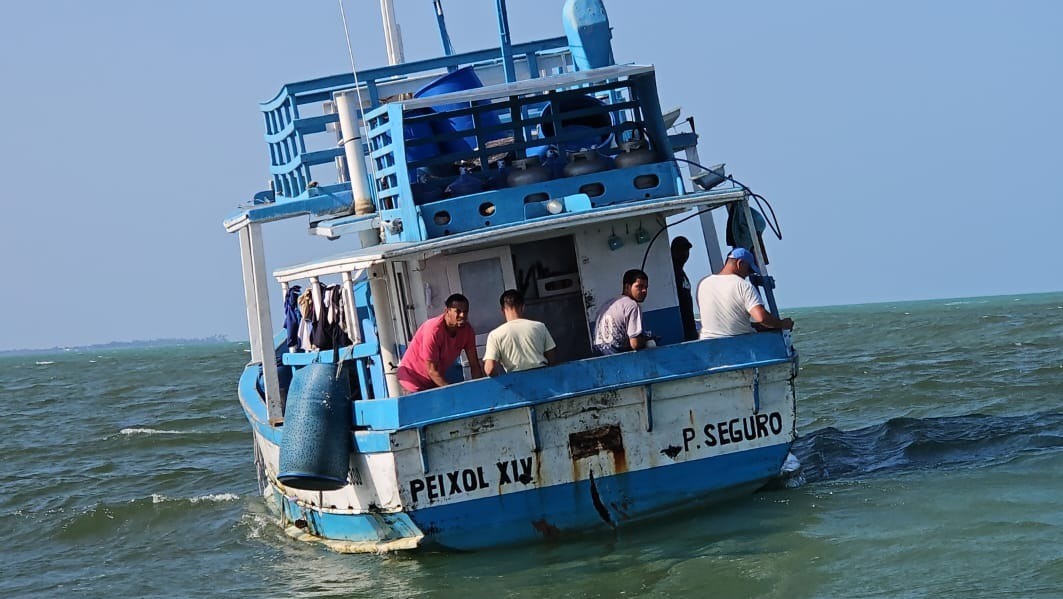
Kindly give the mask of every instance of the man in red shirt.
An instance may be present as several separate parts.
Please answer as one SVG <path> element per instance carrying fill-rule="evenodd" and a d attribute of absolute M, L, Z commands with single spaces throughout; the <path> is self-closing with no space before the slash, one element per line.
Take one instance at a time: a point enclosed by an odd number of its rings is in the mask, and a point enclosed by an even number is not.
<path fill-rule="evenodd" d="M 463 294 L 452 294 L 445 302 L 446 308 L 441 316 L 429 319 L 419 327 L 401 360 L 397 374 L 401 386 L 410 393 L 448 385 L 442 373 L 452 366 L 464 349 L 473 379 L 484 377 L 475 344 L 475 333 L 467 320 L 469 305 L 468 300 Z"/>

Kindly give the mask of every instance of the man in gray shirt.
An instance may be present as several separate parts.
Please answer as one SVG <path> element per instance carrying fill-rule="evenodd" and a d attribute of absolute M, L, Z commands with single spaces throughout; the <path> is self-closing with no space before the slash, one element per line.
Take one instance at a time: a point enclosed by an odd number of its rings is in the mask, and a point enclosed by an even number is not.
<path fill-rule="evenodd" d="M 624 273 L 622 295 L 608 302 L 601 307 L 595 325 L 594 350 L 599 355 L 609 355 L 644 348 L 649 337 L 643 331 L 640 304 L 646 299 L 648 292 L 648 276 L 641 269 L 631 269 Z"/>

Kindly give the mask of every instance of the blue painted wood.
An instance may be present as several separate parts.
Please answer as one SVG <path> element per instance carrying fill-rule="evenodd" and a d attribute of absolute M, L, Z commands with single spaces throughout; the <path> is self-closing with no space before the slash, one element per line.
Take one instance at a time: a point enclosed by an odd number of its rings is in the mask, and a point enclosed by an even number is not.
<path fill-rule="evenodd" d="M 409 429 L 514 408 L 535 405 L 565 398 L 716 373 L 785 363 L 793 360 L 780 332 L 768 332 L 721 339 L 703 340 L 577 361 L 546 368 L 506 374 L 498 377 L 479 379 L 400 397 L 355 402 L 355 424 L 376 430 Z"/>
<path fill-rule="evenodd" d="M 432 239 L 459 233 L 485 229 L 542 217 L 542 210 L 527 211 L 525 201 L 527 197 L 542 194 L 549 198 L 560 198 L 585 195 L 582 191 L 588 185 L 599 184 L 606 190 L 600 195 L 589 198 L 590 207 L 602 207 L 642 201 L 647 199 L 675 196 L 679 191 L 677 187 L 678 170 L 673 162 L 662 162 L 577 176 L 561 178 L 523 186 L 479 193 L 423 204 L 420 208 L 428 238 Z M 657 176 L 658 186 L 639 190 L 635 185 L 636 178 L 649 175 Z M 445 211 L 451 219 L 445 224 L 438 224 L 434 216 Z M 488 215 L 481 214 L 481 206 L 490 202 L 494 212 Z M 573 204 L 574 211 L 585 207 Z"/>
<path fill-rule="evenodd" d="M 393 538 L 414 529 L 425 532 L 424 544 L 462 550 L 469 550 L 522 542 L 591 530 L 606 531 L 648 518 L 653 518 L 725 501 L 752 491 L 777 474 L 790 448 L 789 442 L 773 446 L 594 479 L 598 494 L 610 517 L 612 525 L 605 522 L 593 502 L 589 481 L 534 489 L 487 498 L 420 509 L 406 514 L 386 536 Z M 312 517 L 313 532 L 327 538 L 351 541 L 376 541 L 383 534 L 371 524 L 380 522 L 371 514 L 344 514 L 317 512 L 290 503 L 285 510 L 296 517 Z"/>
<path fill-rule="evenodd" d="M 333 349 L 318 351 L 294 353 L 284 353 L 282 357 L 283 364 L 294 366 L 303 366 L 313 363 L 335 363 Z M 338 352 L 340 361 L 349 361 L 379 355 L 379 346 L 375 343 L 366 343 L 340 348 Z"/>
<path fill-rule="evenodd" d="M 291 199 L 278 198 L 275 203 L 251 206 L 239 210 L 225 219 L 224 224 L 228 226 L 244 219 L 251 223 L 259 223 L 280 220 L 301 215 L 308 215 L 321 216 L 341 212 L 350 208 L 351 204 L 351 195 L 350 191 L 335 193 L 327 191 L 314 196 Z"/>
<path fill-rule="evenodd" d="M 643 329 L 651 332 L 659 338 L 658 345 L 668 345 L 684 342 L 684 334 L 681 315 L 678 306 L 643 312 Z M 659 292 L 668 293 L 663 290 Z"/>
<path fill-rule="evenodd" d="M 317 536 L 344 541 L 372 543 L 389 541 L 403 538 L 421 536 L 421 532 L 408 516 L 404 512 L 390 513 L 377 512 L 356 514 L 325 513 L 310 509 L 298 503 L 295 498 L 285 496 L 278 490 L 274 488 L 273 495 L 288 522 L 293 523 L 297 520 L 304 520 L 308 532 Z"/>

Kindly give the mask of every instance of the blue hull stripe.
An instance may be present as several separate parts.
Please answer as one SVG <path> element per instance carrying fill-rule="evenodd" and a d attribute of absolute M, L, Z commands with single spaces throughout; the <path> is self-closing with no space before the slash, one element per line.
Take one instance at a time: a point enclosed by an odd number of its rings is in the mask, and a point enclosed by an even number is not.
<path fill-rule="evenodd" d="M 351 515 L 315 512 L 294 507 L 292 502 L 286 501 L 287 516 L 307 519 L 309 532 L 327 538 L 351 541 L 374 541 L 395 536 L 399 531 L 388 533 L 386 520 L 403 521 L 406 516 L 425 534 L 424 543 L 456 549 L 473 549 L 524 542 L 571 532 L 594 530 L 606 531 L 629 522 L 722 501 L 754 491 L 777 474 L 790 448 L 788 443 L 616 475 L 594 480 L 600 504 L 596 507 L 589 480 L 422 509 L 408 514 L 363 514 Z"/>

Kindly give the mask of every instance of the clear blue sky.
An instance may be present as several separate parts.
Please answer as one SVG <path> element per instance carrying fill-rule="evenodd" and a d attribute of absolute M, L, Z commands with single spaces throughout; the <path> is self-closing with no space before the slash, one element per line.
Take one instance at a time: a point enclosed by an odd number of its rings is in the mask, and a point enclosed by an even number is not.
<path fill-rule="evenodd" d="M 783 307 L 1063 290 L 1060 232 L 1063 210 L 1063 4 L 1049 1 L 737 2 L 607 0 L 617 60 L 655 63 L 664 104 L 695 116 L 702 136 L 701 156 L 706 163 L 726 162 L 731 173 L 773 202 L 785 237 L 767 243 Z M 335 0 L 228 2 L 60 1 L 10 3 L 0 26 L 0 114 L 4 116 L 0 232 L 3 272 L 1 350 L 165 337 L 247 336 L 236 239 L 219 224 L 234 206 L 265 186 L 268 164 L 257 101 L 273 97 L 282 83 L 346 71 L 350 67 Z M 496 45 L 492 0 L 444 0 L 451 35 L 459 52 Z M 396 0 L 409 60 L 440 53 L 430 0 Z M 515 42 L 560 35 L 560 0 L 510 0 L 511 24 Z M 360 68 L 385 63 L 376 0 L 346 0 Z M 283 245 L 300 243 L 322 251 L 328 242 L 305 239 L 304 222 L 275 234 Z M 304 247 L 292 255 L 270 252 L 271 267 L 294 263 L 312 255 Z"/>

